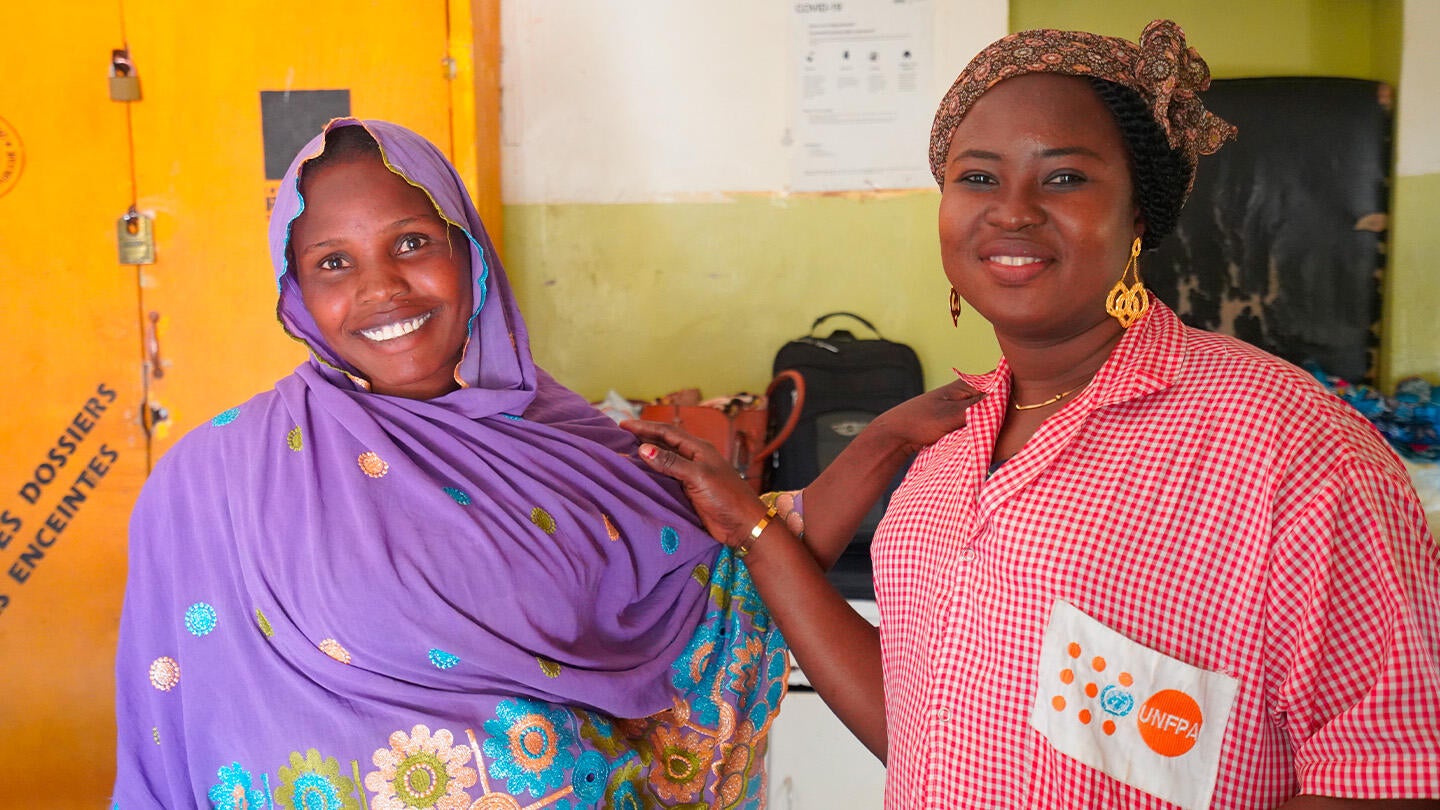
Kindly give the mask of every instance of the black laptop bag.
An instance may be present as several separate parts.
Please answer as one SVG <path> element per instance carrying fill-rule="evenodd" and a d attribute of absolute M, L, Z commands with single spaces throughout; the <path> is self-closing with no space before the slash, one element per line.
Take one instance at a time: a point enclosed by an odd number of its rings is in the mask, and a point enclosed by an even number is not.
<path fill-rule="evenodd" d="M 809 334 L 786 343 L 775 356 L 773 371 L 795 370 L 805 378 L 805 393 L 800 419 L 790 437 L 772 457 L 769 490 L 798 490 L 809 484 L 876 415 L 924 391 L 922 368 L 915 352 L 905 344 L 884 339 L 870 321 L 850 312 L 833 312 L 815 319 Z M 852 548 L 859 551 L 867 547 L 892 492 L 903 475 L 903 470 L 859 527 Z M 847 317 L 865 326 L 876 337 L 863 339 L 844 329 L 836 329 L 823 338 L 818 330 L 828 319 Z M 791 401 L 787 387 L 779 387 L 772 398 L 771 417 L 778 426 L 789 416 Z"/>

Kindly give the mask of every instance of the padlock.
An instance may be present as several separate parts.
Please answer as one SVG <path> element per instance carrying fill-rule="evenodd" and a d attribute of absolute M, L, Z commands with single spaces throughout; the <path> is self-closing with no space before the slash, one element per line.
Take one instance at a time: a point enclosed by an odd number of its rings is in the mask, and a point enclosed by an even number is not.
<path fill-rule="evenodd" d="M 139 78 L 131 61 L 127 49 L 113 49 L 111 66 L 109 73 L 109 90 L 112 101 L 130 102 L 142 100 Z"/>
<path fill-rule="evenodd" d="M 109 91 L 112 101 L 132 102 L 141 100 L 141 92 L 139 78 L 135 75 L 115 75 L 109 77 Z"/>
<path fill-rule="evenodd" d="M 155 245 L 153 233 L 153 222 L 149 217 L 137 212 L 132 208 L 117 222 L 118 262 L 123 265 L 146 265 L 155 263 Z"/>

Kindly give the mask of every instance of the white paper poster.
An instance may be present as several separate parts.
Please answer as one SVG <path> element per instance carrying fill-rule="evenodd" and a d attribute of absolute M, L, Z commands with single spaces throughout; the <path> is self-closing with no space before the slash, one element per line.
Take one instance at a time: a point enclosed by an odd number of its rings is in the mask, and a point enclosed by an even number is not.
<path fill-rule="evenodd" d="M 938 98 L 933 98 L 932 76 L 934 9 L 932 0 L 833 0 L 825 2 L 794 1 L 791 6 L 792 113 L 793 162 L 792 191 L 838 191 L 929 187 L 933 182 L 926 163 L 929 131 Z"/>

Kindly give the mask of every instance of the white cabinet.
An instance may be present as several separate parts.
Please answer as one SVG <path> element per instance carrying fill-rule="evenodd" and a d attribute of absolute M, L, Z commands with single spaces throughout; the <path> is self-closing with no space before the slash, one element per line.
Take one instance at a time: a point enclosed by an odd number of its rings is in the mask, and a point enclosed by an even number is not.
<path fill-rule="evenodd" d="M 780 714 L 772 726 L 767 757 L 769 773 L 768 807 L 772 810 L 877 810 L 882 807 L 885 772 L 884 766 L 849 732 L 815 693 L 795 691 L 784 700 Z"/>
<path fill-rule="evenodd" d="M 885 768 L 834 715 L 817 694 L 803 687 L 808 682 L 800 668 L 794 667 L 790 680 L 792 690 L 783 702 L 780 713 L 772 725 L 767 758 L 769 784 L 767 806 L 772 810 L 868 810 L 882 808 L 885 774 Z M 879 624 L 879 615 L 873 600 L 851 600 L 851 605 L 874 624 Z"/>

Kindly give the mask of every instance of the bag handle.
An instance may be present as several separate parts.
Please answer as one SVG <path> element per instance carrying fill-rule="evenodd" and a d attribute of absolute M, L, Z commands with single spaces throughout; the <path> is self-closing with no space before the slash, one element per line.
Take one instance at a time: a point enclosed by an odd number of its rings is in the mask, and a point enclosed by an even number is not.
<path fill-rule="evenodd" d="M 789 381 L 795 386 L 795 402 L 784 425 L 780 428 L 770 442 L 753 455 L 751 459 L 764 459 L 777 450 L 790 436 L 797 425 L 801 415 L 805 397 L 805 378 L 797 371 L 789 369 L 778 372 L 766 390 L 767 401 L 782 382 Z"/>
<path fill-rule="evenodd" d="M 821 316 L 813 322 L 810 332 L 811 337 L 815 336 L 815 330 L 825 321 L 830 318 L 842 316 L 849 317 L 859 322 L 871 330 L 875 335 L 883 340 L 883 336 L 876 327 L 867 320 L 855 313 L 844 311 L 836 311 Z"/>

